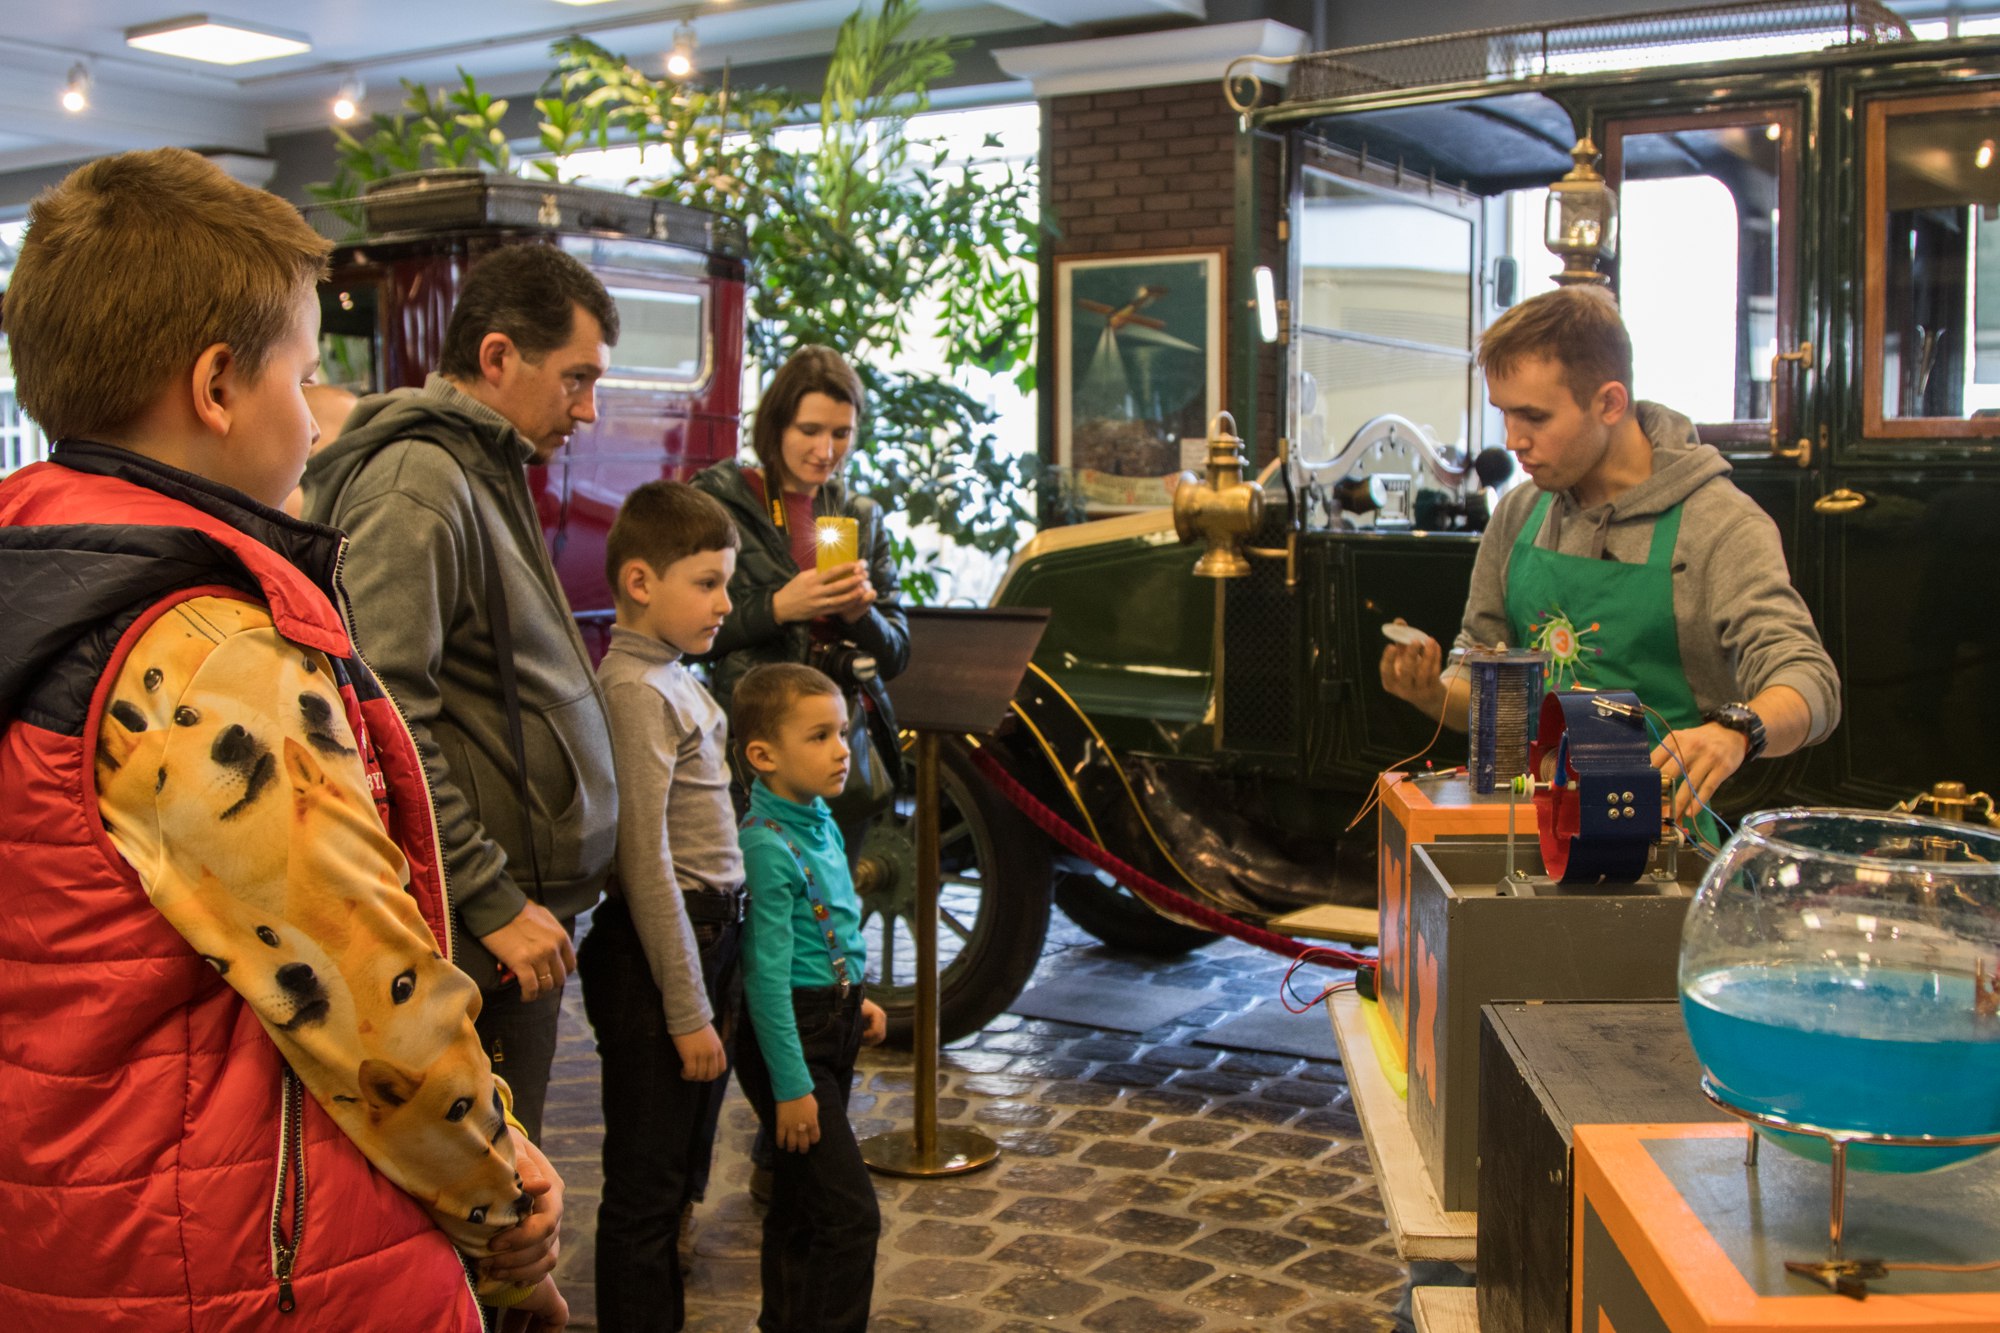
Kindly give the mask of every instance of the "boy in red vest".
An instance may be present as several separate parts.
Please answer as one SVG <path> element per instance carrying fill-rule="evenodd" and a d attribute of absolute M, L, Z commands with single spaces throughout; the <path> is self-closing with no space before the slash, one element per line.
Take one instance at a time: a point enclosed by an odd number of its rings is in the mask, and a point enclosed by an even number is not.
<path fill-rule="evenodd" d="M 37 200 L 1 315 L 22 405 L 57 442 L 51 457 L 0 482 L 0 849 L 7 868 L 0 924 L 0 1211 L 0 1302 L 11 1330 L 277 1327 L 479 1330 L 473 1293 L 560 1327 L 567 1312 L 552 1280 L 561 1184 L 517 1128 L 473 1029 L 478 991 L 450 962 L 452 944 L 429 796 L 406 728 L 355 649 L 338 582 L 343 537 L 280 513 L 316 433 L 302 390 L 317 370 L 317 283 L 329 248 L 289 206 L 179 149 L 91 162 Z"/>

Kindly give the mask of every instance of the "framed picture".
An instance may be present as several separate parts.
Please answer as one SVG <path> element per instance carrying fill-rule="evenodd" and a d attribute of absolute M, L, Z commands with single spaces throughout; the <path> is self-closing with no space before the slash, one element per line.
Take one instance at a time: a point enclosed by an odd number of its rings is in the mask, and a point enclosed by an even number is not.
<path fill-rule="evenodd" d="M 1140 509 L 1169 504 L 1168 478 L 1185 469 L 1199 473 L 1205 464 L 1207 423 L 1223 406 L 1225 250 L 1214 249 L 1056 259 L 1056 465 L 1070 468 L 1077 493 L 1091 511 Z"/>

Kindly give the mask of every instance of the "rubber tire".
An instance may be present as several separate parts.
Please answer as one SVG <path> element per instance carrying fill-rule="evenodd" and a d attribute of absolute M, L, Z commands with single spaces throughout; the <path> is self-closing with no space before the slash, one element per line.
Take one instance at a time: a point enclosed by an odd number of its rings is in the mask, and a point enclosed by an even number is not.
<path fill-rule="evenodd" d="M 964 811 L 975 826 L 974 841 L 992 849 L 993 867 L 980 867 L 982 884 L 997 882 L 1007 887 L 999 896 L 984 891 L 970 940 L 945 967 L 940 982 L 940 1040 L 947 1043 L 978 1031 L 1010 1006 L 1026 985 L 1040 959 L 1051 913 L 1052 872 L 1051 846 L 1046 836 L 1020 813 L 979 773 L 962 742 L 950 739 L 940 745 L 940 781 L 946 801 Z M 914 1024 L 914 987 L 899 987 L 892 992 L 870 991 L 888 1014 L 888 1043 L 908 1049 Z M 870 922 L 868 932 L 871 949 L 880 938 Z M 953 827 L 947 810 L 944 828 Z"/>
<path fill-rule="evenodd" d="M 1069 870 L 1056 875 L 1053 900 L 1071 920 L 1110 947 L 1153 958 L 1175 957 L 1216 941 L 1218 934 L 1163 917 L 1120 885 L 1108 883 L 1096 875 Z"/>

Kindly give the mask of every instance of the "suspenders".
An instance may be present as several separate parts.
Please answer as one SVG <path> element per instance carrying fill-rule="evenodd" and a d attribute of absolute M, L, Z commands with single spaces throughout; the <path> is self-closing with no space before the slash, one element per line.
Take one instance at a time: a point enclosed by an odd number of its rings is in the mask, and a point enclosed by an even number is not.
<path fill-rule="evenodd" d="M 756 827 L 766 828 L 778 837 L 790 854 L 801 873 L 810 910 L 822 933 L 840 997 L 844 1000 L 849 993 L 852 983 L 847 961 L 840 951 L 830 912 L 819 893 L 814 876 L 799 848 L 775 821 L 750 815 L 743 822 L 740 828 L 747 830 Z"/>

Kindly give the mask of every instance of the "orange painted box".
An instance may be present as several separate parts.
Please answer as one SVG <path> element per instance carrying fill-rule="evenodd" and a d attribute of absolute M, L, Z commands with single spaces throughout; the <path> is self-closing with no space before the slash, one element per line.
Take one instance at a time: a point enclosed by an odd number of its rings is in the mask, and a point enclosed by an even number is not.
<path fill-rule="evenodd" d="M 1378 996 L 1395 1059 L 1407 1064 L 1409 1021 L 1407 997 L 1409 936 L 1410 848 L 1414 845 L 1461 837 L 1504 837 L 1508 829 L 1508 799 L 1503 793 L 1477 795 L 1463 770 L 1437 777 L 1384 773 L 1378 820 L 1378 901 L 1380 910 Z M 1515 814 L 1527 846 L 1535 845 L 1534 806 L 1521 801 Z"/>
<path fill-rule="evenodd" d="M 1991 1333 L 2000 1327 L 2000 1269 L 1969 1273 L 1894 1270 L 1870 1283 L 1865 1301 L 1835 1294 L 1784 1269 L 1786 1260 L 1819 1261 L 1827 1256 L 1830 1170 L 1766 1143 L 1755 1166 L 1745 1164 L 1746 1128 L 1737 1124 L 1576 1126 L 1571 1329 L 1578 1333 L 1764 1333 L 1768 1330 L 1897 1330 L 1903 1333 Z M 1940 1175 L 1847 1174 L 1844 1254 L 1889 1263 L 1976 1264 L 2000 1258 L 2000 1156 L 1992 1155 Z"/>

